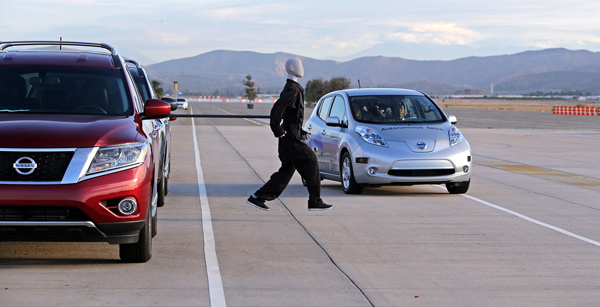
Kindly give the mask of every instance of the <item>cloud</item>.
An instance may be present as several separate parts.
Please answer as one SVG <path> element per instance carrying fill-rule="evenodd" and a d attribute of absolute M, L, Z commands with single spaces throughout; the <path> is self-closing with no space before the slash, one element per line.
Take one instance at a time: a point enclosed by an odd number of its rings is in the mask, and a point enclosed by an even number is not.
<path fill-rule="evenodd" d="M 265 21 L 265 23 L 269 23 L 273 20 L 278 20 L 278 24 L 282 22 L 281 15 L 286 16 L 285 12 L 292 10 L 289 4 L 276 4 L 272 3 L 264 4 L 260 4 L 241 2 L 229 3 L 231 2 L 227 2 L 223 4 L 215 3 L 204 8 L 199 14 L 205 18 L 211 19 L 217 21 L 233 22 L 248 21 Z"/>
<path fill-rule="evenodd" d="M 316 39 L 311 46 L 313 50 L 321 50 L 325 49 L 332 50 L 349 50 L 349 52 L 355 52 L 363 49 L 379 42 L 374 36 L 367 34 L 361 33 L 363 34 L 359 34 L 349 35 L 345 39 L 340 39 L 340 37 L 335 35 L 329 35 Z"/>
<path fill-rule="evenodd" d="M 347 0 L 284 2 L 273 0 L 145 0 L 21 0 L 3 2 L 3 11 L 12 12 L 0 19 L 0 40 L 57 39 L 61 37 L 70 40 L 103 41 L 135 50 L 159 61 L 190 56 L 218 49 L 247 50 L 267 53 L 281 51 L 317 58 L 348 56 L 377 45 L 388 43 L 401 43 L 423 44 L 423 48 L 448 46 L 452 47 L 489 48 L 512 45 L 527 48 L 533 46 L 579 48 L 600 50 L 599 27 L 596 21 L 600 7 L 595 0 L 579 0 L 560 2 L 509 0 L 493 3 L 471 0 L 428 0 L 412 3 L 408 7 L 405 2 L 394 0 L 377 0 L 370 2 Z"/>
<path fill-rule="evenodd" d="M 485 37 L 476 31 L 458 26 L 456 23 L 445 23 L 440 22 L 436 23 L 421 23 L 413 25 L 408 31 L 392 32 L 387 35 L 387 40 L 415 43 L 429 43 L 441 45 L 467 45 Z"/>
<path fill-rule="evenodd" d="M 544 49 L 551 48 L 561 48 L 565 47 L 573 49 L 581 49 L 579 48 L 588 49 L 598 49 L 598 45 L 600 44 L 600 38 L 596 37 L 586 37 L 582 39 L 572 38 L 574 39 L 551 39 L 539 40 L 532 42 L 532 45 L 538 48 Z"/>

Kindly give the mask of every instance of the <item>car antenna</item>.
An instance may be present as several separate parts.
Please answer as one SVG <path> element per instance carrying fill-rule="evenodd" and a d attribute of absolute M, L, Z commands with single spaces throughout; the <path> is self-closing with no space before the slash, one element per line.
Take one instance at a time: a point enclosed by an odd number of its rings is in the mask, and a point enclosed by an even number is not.
<path fill-rule="evenodd" d="M 60 41 L 61 43 L 59 45 L 59 50 L 62 50 L 62 36 L 60 37 Z"/>
<path fill-rule="evenodd" d="M 359 89 L 361 89 L 360 79 L 356 79 L 358 80 Z"/>

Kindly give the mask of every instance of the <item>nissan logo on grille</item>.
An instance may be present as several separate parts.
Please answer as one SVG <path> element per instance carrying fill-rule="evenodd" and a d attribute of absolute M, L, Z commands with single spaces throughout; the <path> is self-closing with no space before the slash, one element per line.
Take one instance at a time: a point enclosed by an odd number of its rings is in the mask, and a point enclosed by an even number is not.
<path fill-rule="evenodd" d="M 17 171 L 16 172 L 22 175 L 29 175 L 33 173 L 37 167 L 36 163 L 32 158 L 28 157 L 21 157 L 13 164 L 13 168 Z"/>

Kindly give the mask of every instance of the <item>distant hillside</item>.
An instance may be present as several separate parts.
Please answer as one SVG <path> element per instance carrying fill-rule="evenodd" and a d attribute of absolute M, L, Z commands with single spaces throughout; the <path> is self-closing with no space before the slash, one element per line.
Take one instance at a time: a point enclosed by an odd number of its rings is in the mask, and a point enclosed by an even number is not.
<path fill-rule="evenodd" d="M 394 57 L 364 57 L 344 62 L 314 59 L 285 53 L 264 54 L 255 52 L 218 50 L 187 58 L 172 60 L 147 66 L 150 76 L 163 82 L 165 89 L 171 89 L 172 81 L 178 81 L 178 87 L 181 92 L 207 95 L 224 94 L 240 95 L 243 90 L 242 81 L 247 74 L 251 74 L 261 93 L 279 93 L 285 82 L 284 62 L 291 57 L 296 57 L 302 60 L 306 75 L 299 81 L 304 85 L 311 79 L 320 77 L 326 79 L 336 76 L 344 76 L 351 79 L 353 87 L 358 87 L 357 79 L 365 87 L 402 87 L 420 90 L 432 95 L 449 94 L 466 89 L 490 90 L 492 83 L 496 94 L 512 94 L 565 89 L 600 94 L 600 54 L 583 50 L 576 51 L 559 48 L 525 52 L 509 55 L 482 57 L 470 57 L 447 61 L 417 61 Z"/>
<path fill-rule="evenodd" d="M 531 74 L 512 78 L 494 88 L 499 92 L 512 93 L 532 92 L 528 89 L 535 89 L 544 92 L 558 92 L 562 91 L 567 92 L 573 90 L 578 90 L 584 93 L 600 93 L 600 73 L 569 71 L 556 71 L 537 74 Z"/>

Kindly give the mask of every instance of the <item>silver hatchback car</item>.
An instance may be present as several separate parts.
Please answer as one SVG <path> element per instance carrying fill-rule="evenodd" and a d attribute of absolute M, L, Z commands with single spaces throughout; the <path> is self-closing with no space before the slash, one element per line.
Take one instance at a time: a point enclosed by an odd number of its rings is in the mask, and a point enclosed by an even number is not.
<path fill-rule="evenodd" d="M 348 194 L 360 194 L 365 186 L 428 184 L 445 184 L 449 192 L 454 194 L 467 192 L 470 186 L 472 158 L 470 146 L 455 125 L 457 121 L 455 116 L 447 116 L 436 103 L 426 95 L 418 91 L 398 89 L 351 89 L 332 92 L 322 97 L 303 128 L 311 134 L 308 144 L 318 156 L 321 178 L 340 181 L 344 192 Z"/>

